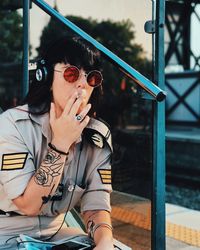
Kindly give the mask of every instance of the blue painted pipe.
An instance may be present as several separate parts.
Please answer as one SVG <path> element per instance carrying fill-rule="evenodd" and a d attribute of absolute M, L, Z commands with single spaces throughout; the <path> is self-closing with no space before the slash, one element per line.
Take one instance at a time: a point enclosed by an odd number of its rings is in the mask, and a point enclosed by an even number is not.
<path fill-rule="evenodd" d="M 128 64 L 121 59 L 116 55 L 93 38 L 81 29 L 66 18 L 64 17 L 58 12 L 46 3 L 45 1 L 41 0 L 32 0 L 34 3 L 51 16 L 57 19 L 64 24 L 70 28 L 76 33 L 92 44 L 98 49 L 102 52 L 108 57 L 116 64 L 119 66 L 120 70 L 122 70 L 127 76 L 133 80 L 138 84 L 158 101 L 161 101 L 165 99 L 166 95 L 165 91 L 162 90 L 152 82 L 141 74 Z"/>
<path fill-rule="evenodd" d="M 23 79 L 22 94 L 22 98 L 24 98 L 28 92 L 29 86 L 29 73 L 28 69 L 29 57 L 29 14 L 30 0 L 23 0 Z"/>

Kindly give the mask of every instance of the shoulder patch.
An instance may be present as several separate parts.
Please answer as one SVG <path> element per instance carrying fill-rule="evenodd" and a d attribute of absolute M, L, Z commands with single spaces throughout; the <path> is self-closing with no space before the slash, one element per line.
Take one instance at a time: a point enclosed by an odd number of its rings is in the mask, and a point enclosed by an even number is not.
<path fill-rule="evenodd" d="M 106 124 L 101 121 L 91 118 L 89 123 L 84 131 L 86 136 L 86 138 L 88 138 L 91 143 L 101 148 L 103 148 L 107 143 L 110 148 L 112 153 L 113 149 L 112 146 L 111 133 L 109 129 L 106 125 Z"/>
<path fill-rule="evenodd" d="M 28 153 L 14 153 L 12 154 L 3 154 L 2 159 L 2 163 L 1 170 L 7 171 L 12 170 L 16 170 L 23 169 L 25 165 L 26 160 L 28 155 Z"/>
<path fill-rule="evenodd" d="M 97 146 L 101 148 L 105 147 L 104 146 L 104 141 L 103 136 L 102 136 L 98 133 L 94 133 L 91 137 L 92 142 Z"/>
<path fill-rule="evenodd" d="M 111 184 L 112 180 L 111 179 L 111 169 L 99 169 L 97 170 L 100 176 L 101 180 L 103 184 Z"/>

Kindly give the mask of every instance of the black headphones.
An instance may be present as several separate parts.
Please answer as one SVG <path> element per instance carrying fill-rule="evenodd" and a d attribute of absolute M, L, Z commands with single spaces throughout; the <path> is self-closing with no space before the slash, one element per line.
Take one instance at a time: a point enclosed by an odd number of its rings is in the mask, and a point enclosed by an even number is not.
<path fill-rule="evenodd" d="M 37 66 L 35 73 L 35 78 L 37 82 L 44 83 L 47 81 L 48 75 L 48 68 L 44 59 L 40 59 L 37 63 L 36 62 Z"/>
<path fill-rule="evenodd" d="M 29 63 L 28 67 L 29 71 L 29 84 L 36 83 L 42 84 L 46 84 L 47 82 L 51 83 L 53 80 L 53 70 L 52 66 L 48 65 L 48 63 L 46 63 L 45 59 L 40 59 L 35 62 Z"/>

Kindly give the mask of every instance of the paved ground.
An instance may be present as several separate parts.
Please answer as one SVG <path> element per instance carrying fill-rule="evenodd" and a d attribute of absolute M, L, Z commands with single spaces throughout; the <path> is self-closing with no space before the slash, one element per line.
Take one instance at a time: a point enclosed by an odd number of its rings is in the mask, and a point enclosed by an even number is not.
<path fill-rule="evenodd" d="M 198 247 L 192 246 L 183 242 L 175 240 L 175 239 L 167 237 L 166 240 L 166 250 L 200 250 L 200 248 Z"/>
<path fill-rule="evenodd" d="M 112 218 L 114 229 L 114 237 L 120 241 L 124 243 L 130 247 L 134 250 L 151 250 L 151 204 L 149 200 L 145 199 L 139 197 L 118 192 L 113 192 L 111 197 L 112 209 Z M 198 223 L 200 216 L 200 212 L 191 210 L 181 207 L 169 204 L 167 204 L 166 209 L 166 217 L 167 221 L 166 226 L 166 250 L 200 250 L 200 223 Z"/>

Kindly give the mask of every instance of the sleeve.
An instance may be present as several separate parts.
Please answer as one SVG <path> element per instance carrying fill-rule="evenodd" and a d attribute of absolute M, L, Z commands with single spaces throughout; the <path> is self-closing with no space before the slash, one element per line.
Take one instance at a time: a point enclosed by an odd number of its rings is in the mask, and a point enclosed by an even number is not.
<path fill-rule="evenodd" d="M 103 152 L 95 158 L 97 159 L 95 160 L 94 160 L 92 165 L 93 165 L 92 169 L 93 169 L 88 178 L 87 184 L 87 188 L 82 198 L 81 205 L 81 212 L 83 212 L 89 210 L 104 210 L 111 211 L 110 200 L 110 193 L 112 192 L 111 177 L 111 153 L 109 149 L 108 148 L 106 149 L 99 149 Z M 99 164 L 96 164 L 98 160 Z M 96 165 L 95 167 L 93 166 Z"/>
<path fill-rule="evenodd" d="M 35 171 L 35 169 L 32 156 L 29 151 L 26 145 L 22 139 L 15 125 L 14 121 L 5 117 L 1 115 L 0 120 L 0 165 L 1 163 L 0 170 L 0 182 L 3 188 L 9 199 L 13 199 L 23 194 L 26 187 L 30 179 Z M 26 128 L 23 130 L 26 131 Z"/>

